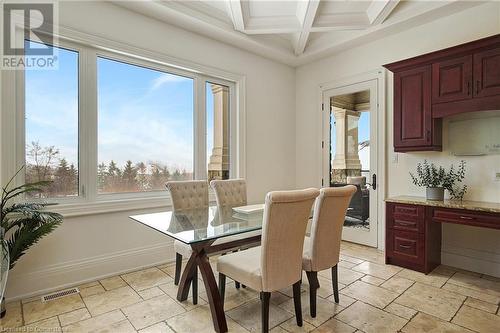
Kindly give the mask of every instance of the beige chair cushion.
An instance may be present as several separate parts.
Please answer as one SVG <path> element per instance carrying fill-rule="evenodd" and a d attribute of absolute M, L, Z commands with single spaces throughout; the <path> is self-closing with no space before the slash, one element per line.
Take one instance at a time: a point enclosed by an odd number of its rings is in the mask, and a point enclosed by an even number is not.
<path fill-rule="evenodd" d="M 212 180 L 209 185 L 212 187 L 215 193 L 216 198 L 217 206 L 229 206 L 233 207 L 246 205 L 247 203 L 246 183 L 244 179 L 232 179 L 228 180 Z"/>
<path fill-rule="evenodd" d="M 217 271 L 255 290 L 260 291 L 262 290 L 261 255 L 261 246 L 256 247 L 219 257 L 217 263 Z"/>
<path fill-rule="evenodd" d="M 173 210 L 179 210 L 194 209 L 208 207 L 209 202 L 208 197 L 208 183 L 204 180 L 194 180 L 190 181 L 170 181 L 166 183 L 166 187 L 170 193 L 172 202 Z"/>
<path fill-rule="evenodd" d="M 347 184 L 358 185 L 363 188 L 366 186 L 366 177 L 364 176 L 348 176 L 347 179 Z"/>
<path fill-rule="evenodd" d="M 315 205 L 310 237 L 307 237 L 304 241 L 304 246 L 302 264 L 304 270 L 309 271 L 319 271 L 333 267 L 339 262 L 341 235 L 347 209 L 352 196 L 357 190 L 355 186 L 351 185 L 341 187 L 324 188 L 320 190 L 320 194 L 316 200 Z"/>

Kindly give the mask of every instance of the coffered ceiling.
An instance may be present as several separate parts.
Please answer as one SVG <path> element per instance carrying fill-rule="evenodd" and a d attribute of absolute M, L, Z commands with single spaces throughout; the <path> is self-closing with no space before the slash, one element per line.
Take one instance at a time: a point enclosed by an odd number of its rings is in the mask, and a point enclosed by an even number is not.
<path fill-rule="evenodd" d="M 481 3 L 477 1 L 449 1 L 443 0 L 433 1 L 411 0 L 402 1 L 398 0 L 230 0 L 154 1 L 120 1 L 116 0 L 115 4 L 154 18 L 227 43 L 293 66 L 300 65 L 363 43 L 425 23 Z"/>

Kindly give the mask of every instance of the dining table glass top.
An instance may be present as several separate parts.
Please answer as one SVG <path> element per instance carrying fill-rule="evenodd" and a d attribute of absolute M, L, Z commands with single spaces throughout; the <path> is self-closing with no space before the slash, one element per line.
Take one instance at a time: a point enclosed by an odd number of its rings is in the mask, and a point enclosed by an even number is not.
<path fill-rule="evenodd" d="M 203 208 L 179 210 L 130 216 L 130 218 L 155 230 L 187 244 L 201 242 L 244 233 L 261 229 L 263 220 L 263 210 L 251 209 L 253 210 L 243 212 L 236 207 L 223 207 L 212 206 Z"/>

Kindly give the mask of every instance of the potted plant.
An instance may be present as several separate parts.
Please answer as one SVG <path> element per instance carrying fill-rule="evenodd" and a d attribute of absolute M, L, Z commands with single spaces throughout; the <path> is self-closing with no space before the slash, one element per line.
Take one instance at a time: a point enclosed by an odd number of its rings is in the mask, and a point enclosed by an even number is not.
<path fill-rule="evenodd" d="M 0 205 L 0 242 L 4 244 L 2 255 L 8 253 L 8 266 L 6 269 L 12 269 L 20 257 L 24 255 L 26 251 L 43 237 L 51 232 L 62 223 L 63 219 L 62 215 L 45 210 L 46 207 L 53 204 L 42 202 L 24 202 L 20 200 L 25 194 L 35 192 L 42 192 L 45 187 L 51 183 L 51 181 L 41 181 L 32 183 L 28 183 L 18 186 L 13 186 L 14 179 L 24 167 L 19 170 L 15 174 L 2 189 Z M 5 297 L 1 298 L 1 311 L 0 318 L 5 315 Z M 2 278 L 6 279 L 8 274 L 2 274 Z"/>
<path fill-rule="evenodd" d="M 467 185 L 463 185 L 458 184 L 465 178 L 465 161 L 462 160 L 457 170 L 456 171 L 452 164 L 448 172 L 441 166 L 437 166 L 424 160 L 423 164 L 419 163 L 417 164 L 416 175 L 410 172 L 410 175 L 414 184 L 421 187 L 426 187 L 426 196 L 427 200 L 444 200 L 444 191 L 445 189 L 449 191 L 451 199 L 458 200 L 462 200 L 467 190 Z"/>

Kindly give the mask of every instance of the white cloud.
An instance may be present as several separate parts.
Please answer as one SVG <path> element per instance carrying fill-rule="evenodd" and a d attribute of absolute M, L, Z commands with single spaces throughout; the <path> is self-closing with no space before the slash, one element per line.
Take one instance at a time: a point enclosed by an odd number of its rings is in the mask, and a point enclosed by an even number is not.
<path fill-rule="evenodd" d="M 152 81 L 152 85 L 151 90 L 155 90 L 159 88 L 165 84 L 175 82 L 181 82 L 185 80 L 186 80 L 186 78 L 179 76 L 166 73 L 162 73 L 161 75 Z"/>

